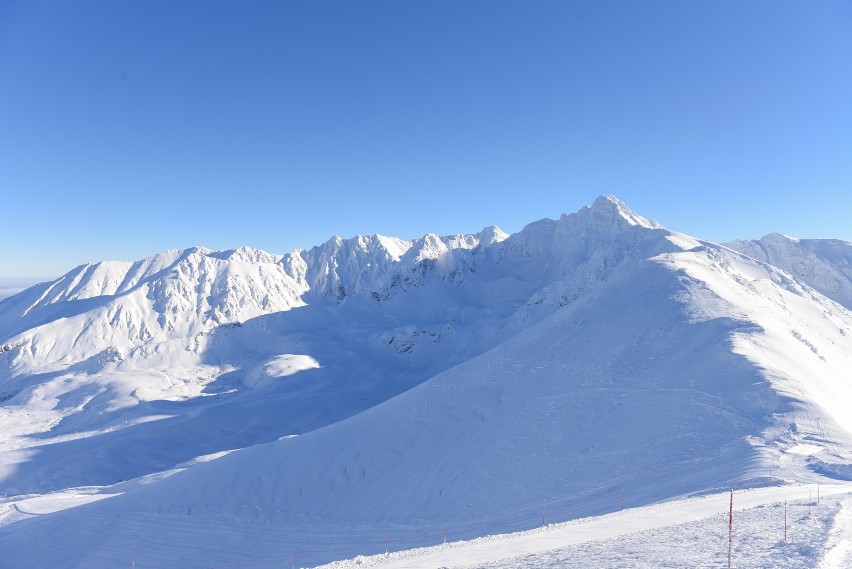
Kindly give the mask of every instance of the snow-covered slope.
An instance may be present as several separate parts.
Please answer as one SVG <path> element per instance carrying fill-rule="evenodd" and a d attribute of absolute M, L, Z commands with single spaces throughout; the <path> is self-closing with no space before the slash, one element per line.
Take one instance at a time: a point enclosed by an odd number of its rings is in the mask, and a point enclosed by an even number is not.
<path fill-rule="evenodd" d="M 280 258 L 249 250 L 221 253 L 194 250 L 142 265 L 87 268 L 95 283 L 74 275 L 0 303 L 0 314 L 22 327 L 5 339 L 6 438 L 4 484 L 16 492 L 115 482 L 120 477 L 151 475 L 109 488 L 124 495 L 39 518 L 21 519 L 0 529 L 0 549 L 21 560 L 18 566 L 108 567 L 135 560 L 139 566 L 202 567 L 289 558 L 289 552 L 310 550 L 316 562 L 348 556 L 337 545 L 374 547 L 388 530 L 401 537 L 440 532 L 447 524 L 466 535 L 483 535 L 495 520 L 527 519 L 549 509 L 594 515 L 620 491 L 645 502 L 735 483 L 764 484 L 771 468 L 782 468 L 788 479 L 811 479 L 816 473 L 852 477 L 852 424 L 846 411 L 852 403 L 852 314 L 783 270 L 723 247 L 670 231 L 634 213 L 614 197 L 603 197 L 577 213 L 531 224 L 512 237 L 490 228 L 476 235 L 401 240 L 372 236 L 330 242 Z M 148 338 L 105 323 L 131 304 L 138 307 L 138 321 L 159 329 Z M 251 446 L 164 476 L 155 474 L 194 456 Z M 145 391 L 139 385 L 154 375 L 171 385 Z M 179 399 L 165 401 L 174 385 L 182 386 Z M 57 548 L 38 548 L 61 534 Z M 264 278 L 279 292 L 267 298 Z M 102 361 L 109 346 L 120 356 Z"/>
<path fill-rule="evenodd" d="M 629 505 L 610 514 L 552 524 L 522 532 L 491 535 L 473 540 L 456 540 L 450 533 L 448 543 L 334 562 L 320 569 L 430 569 L 436 567 L 465 567 L 471 569 L 521 569 L 532 567 L 547 569 L 602 567 L 684 568 L 726 567 L 730 537 L 732 566 L 745 569 L 801 568 L 844 569 L 852 565 L 852 543 L 848 538 L 852 525 L 852 488 L 849 484 L 831 486 L 812 484 L 742 490 L 737 489 L 732 497 L 734 522 L 729 535 L 728 516 L 732 496 L 726 491 L 634 508 Z"/>
<path fill-rule="evenodd" d="M 168 252 L 134 263 L 106 262 L 82 266 L 54 281 L 38 285 L 0 303 L 0 449 L 0 471 L 7 492 L 54 491 L 71 485 L 110 484 L 170 467 L 196 456 L 273 440 L 339 420 L 402 391 L 497 339 L 494 335 L 470 342 L 476 347 L 460 353 L 437 354 L 453 349 L 446 343 L 438 345 L 441 334 L 456 333 L 436 297 L 419 307 L 420 300 L 392 310 L 377 300 L 434 280 L 456 290 L 464 285 L 452 273 L 457 262 L 464 264 L 507 237 L 497 228 L 487 228 L 477 235 L 433 236 L 407 241 L 375 235 L 344 240 L 336 238 L 321 246 L 281 257 L 249 248 L 215 252 L 200 248 Z M 429 317 L 414 316 L 423 310 Z"/>
<path fill-rule="evenodd" d="M 244 248 L 222 253 L 196 248 L 183 251 L 170 251 L 136 263 L 104 262 L 80 266 L 57 280 L 39 285 L 0 303 L 5 372 L 14 375 L 32 374 L 64 364 L 81 362 L 109 350 L 111 359 L 144 358 L 150 366 L 185 350 L 187 341 L 216 326 L 244 320 L 265 313 L 283 310 L 302 304 L 298 297 L 304 289 L 285 272 L 277 257 L 260 251 Z"/>
<path fill-rule="evenodd" d="M 840 240 L 822 239 L 799 239 L 774 233 L 757 240 L 739 240 L 730 242 L 725 245 L 748 256 L 771 264 L 786 271 L 798 279 L 849 309 L 852 309 L 852 243 Z"/>

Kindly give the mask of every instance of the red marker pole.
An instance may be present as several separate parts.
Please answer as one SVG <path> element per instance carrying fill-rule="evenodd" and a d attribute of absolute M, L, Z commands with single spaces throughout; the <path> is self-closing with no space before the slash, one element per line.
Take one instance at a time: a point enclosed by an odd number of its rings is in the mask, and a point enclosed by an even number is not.
<path fill-rule="evenodd" d="M 784 538 L 785 544 L 787 541 L 787 501 L 785 498 L 784 507 Z"/>
<path fill-rule="evenodd" d="M 729 537 L 728 560 L 728 567 L 731 568 L 731 560 L 732 538 L 732 524 L 733 518 L 732 514 L 733 510 L 733 492 L 731 489 L 730 495 L 729 518 Z"/>

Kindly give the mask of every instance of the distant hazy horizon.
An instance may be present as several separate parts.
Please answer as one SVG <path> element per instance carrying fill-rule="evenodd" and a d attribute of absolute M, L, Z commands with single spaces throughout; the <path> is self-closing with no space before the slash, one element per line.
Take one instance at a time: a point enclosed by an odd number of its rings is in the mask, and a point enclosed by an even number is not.
<path fill-rule="evenodd" d="M 0 277 L 0 300 L 4 299 L 30 287 L 30 286 L 56 278 L 56 276 L 49 277 Z"/>

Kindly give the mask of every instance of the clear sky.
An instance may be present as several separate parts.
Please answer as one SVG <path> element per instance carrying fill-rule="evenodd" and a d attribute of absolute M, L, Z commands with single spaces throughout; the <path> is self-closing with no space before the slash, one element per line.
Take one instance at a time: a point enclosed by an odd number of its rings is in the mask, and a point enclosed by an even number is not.
<path fill-rule="evenodd" d="M 110 259 L 133 260 L 170 248 L 253 246 L 279 253 L 319 244 L 332 236 L 375 232 L 403 237 L 476 231 L 493 223 L 511 233 L 538 219 L 575 211 L 601 194 L 615 194 L 636 211 L 671 228 L 715 241 L 759 237 L 772 230 L 796 236 L 852 239 L 852 3 L 845 1 L 516 1 L 172 1 L 0 1 L 0 276 L 58 275 L 85 261 Z"/>

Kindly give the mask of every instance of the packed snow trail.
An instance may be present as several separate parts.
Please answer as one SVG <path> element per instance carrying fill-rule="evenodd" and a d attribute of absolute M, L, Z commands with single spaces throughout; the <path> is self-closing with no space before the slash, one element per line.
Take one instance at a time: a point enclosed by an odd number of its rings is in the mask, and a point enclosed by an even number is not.
<path fill-rule="evenodd" d="M 600 516 L 569 521 L 523 532 L 490 536 L 468 541 L 335 562 L 320 567 L 327 569 L 371 568 L 394 569 L 433 569 L 439 567 L 501 567 L 548 566 L 538 554 L 549 553 L 554 567 L 575 566 L 594 566 L 600 562 L 589 556 L 589 550 L 582 556 L 566 548 L 610 541 L 607 550 L 616 554 L 620 550 L 626 555 L 653 557 L 662 547 L 648 539 L 641 540 L 647 543 L 646 552 L 619 547 L 611 541 L 642 533 L 645 538 L 654 534 L 665 542 L 667 534 L 654 531 L 669 528 L 668 536 L 675 532 L 674 527 L 697 522 L 705 525 L 708 520 L 725 534 L 718 544 L 719 553 L 726 553 L 729 492 L 650 505 Z M 818 530 L 835 518 L 835 525 L 830 538 L 837 543 L 825 557 L 825 568 L 849 567 L 849 533 L 852 528 L 852 495 L 852 484 L 820 485 L 821 505 L 816 505 L 817 485 L 771 487 L 734 492 L 734 567 L 763 567 L 748 562 L 755 557 L 749 550 L 755 537 L 763 540 L 762 549 L 777 548 L 782 540 L 782 502 L 788 500 L 790 542 L 803 559 L 814 560 L 820 549 L 794 543 L 804 533 L 799 530 L 812 511 L 815 533 L 806 537 L 816 541 L 824 539 Z M 778 506 L 770 514 L 773 525 L 770 529 L 750 527 L 741 529 L 745 513 L 751 513 L 771 505 Z M 670 566 L 702 566 L 690 563 L 688 552 L 680 551 L 683 555 Z M 840 496 L 844 507 L 836 518 L 837 500 L 830 497 Z M 620 563 L 636 567 L 635 560 L 625 556 Z M 660 559 L 648 566 L 666 566 L 665 560 Z M 678 541 L 677 548 L 681 550 L 689 544 Z M 701 531 L 707 540 L 713 537 Z M 564 549 L 567 557 L 558 555 Z M 610 559 L 619 566 L 618 559 Z"/>
<path fill-rule="evenodd" d="M 852 497 L 847 497 L 842 502 L 841 510 L 836 517 L 829 538 L 829 544 L 830 548 L 827 552 L 819 569 L 843 569 L 852 567 Z"/>

